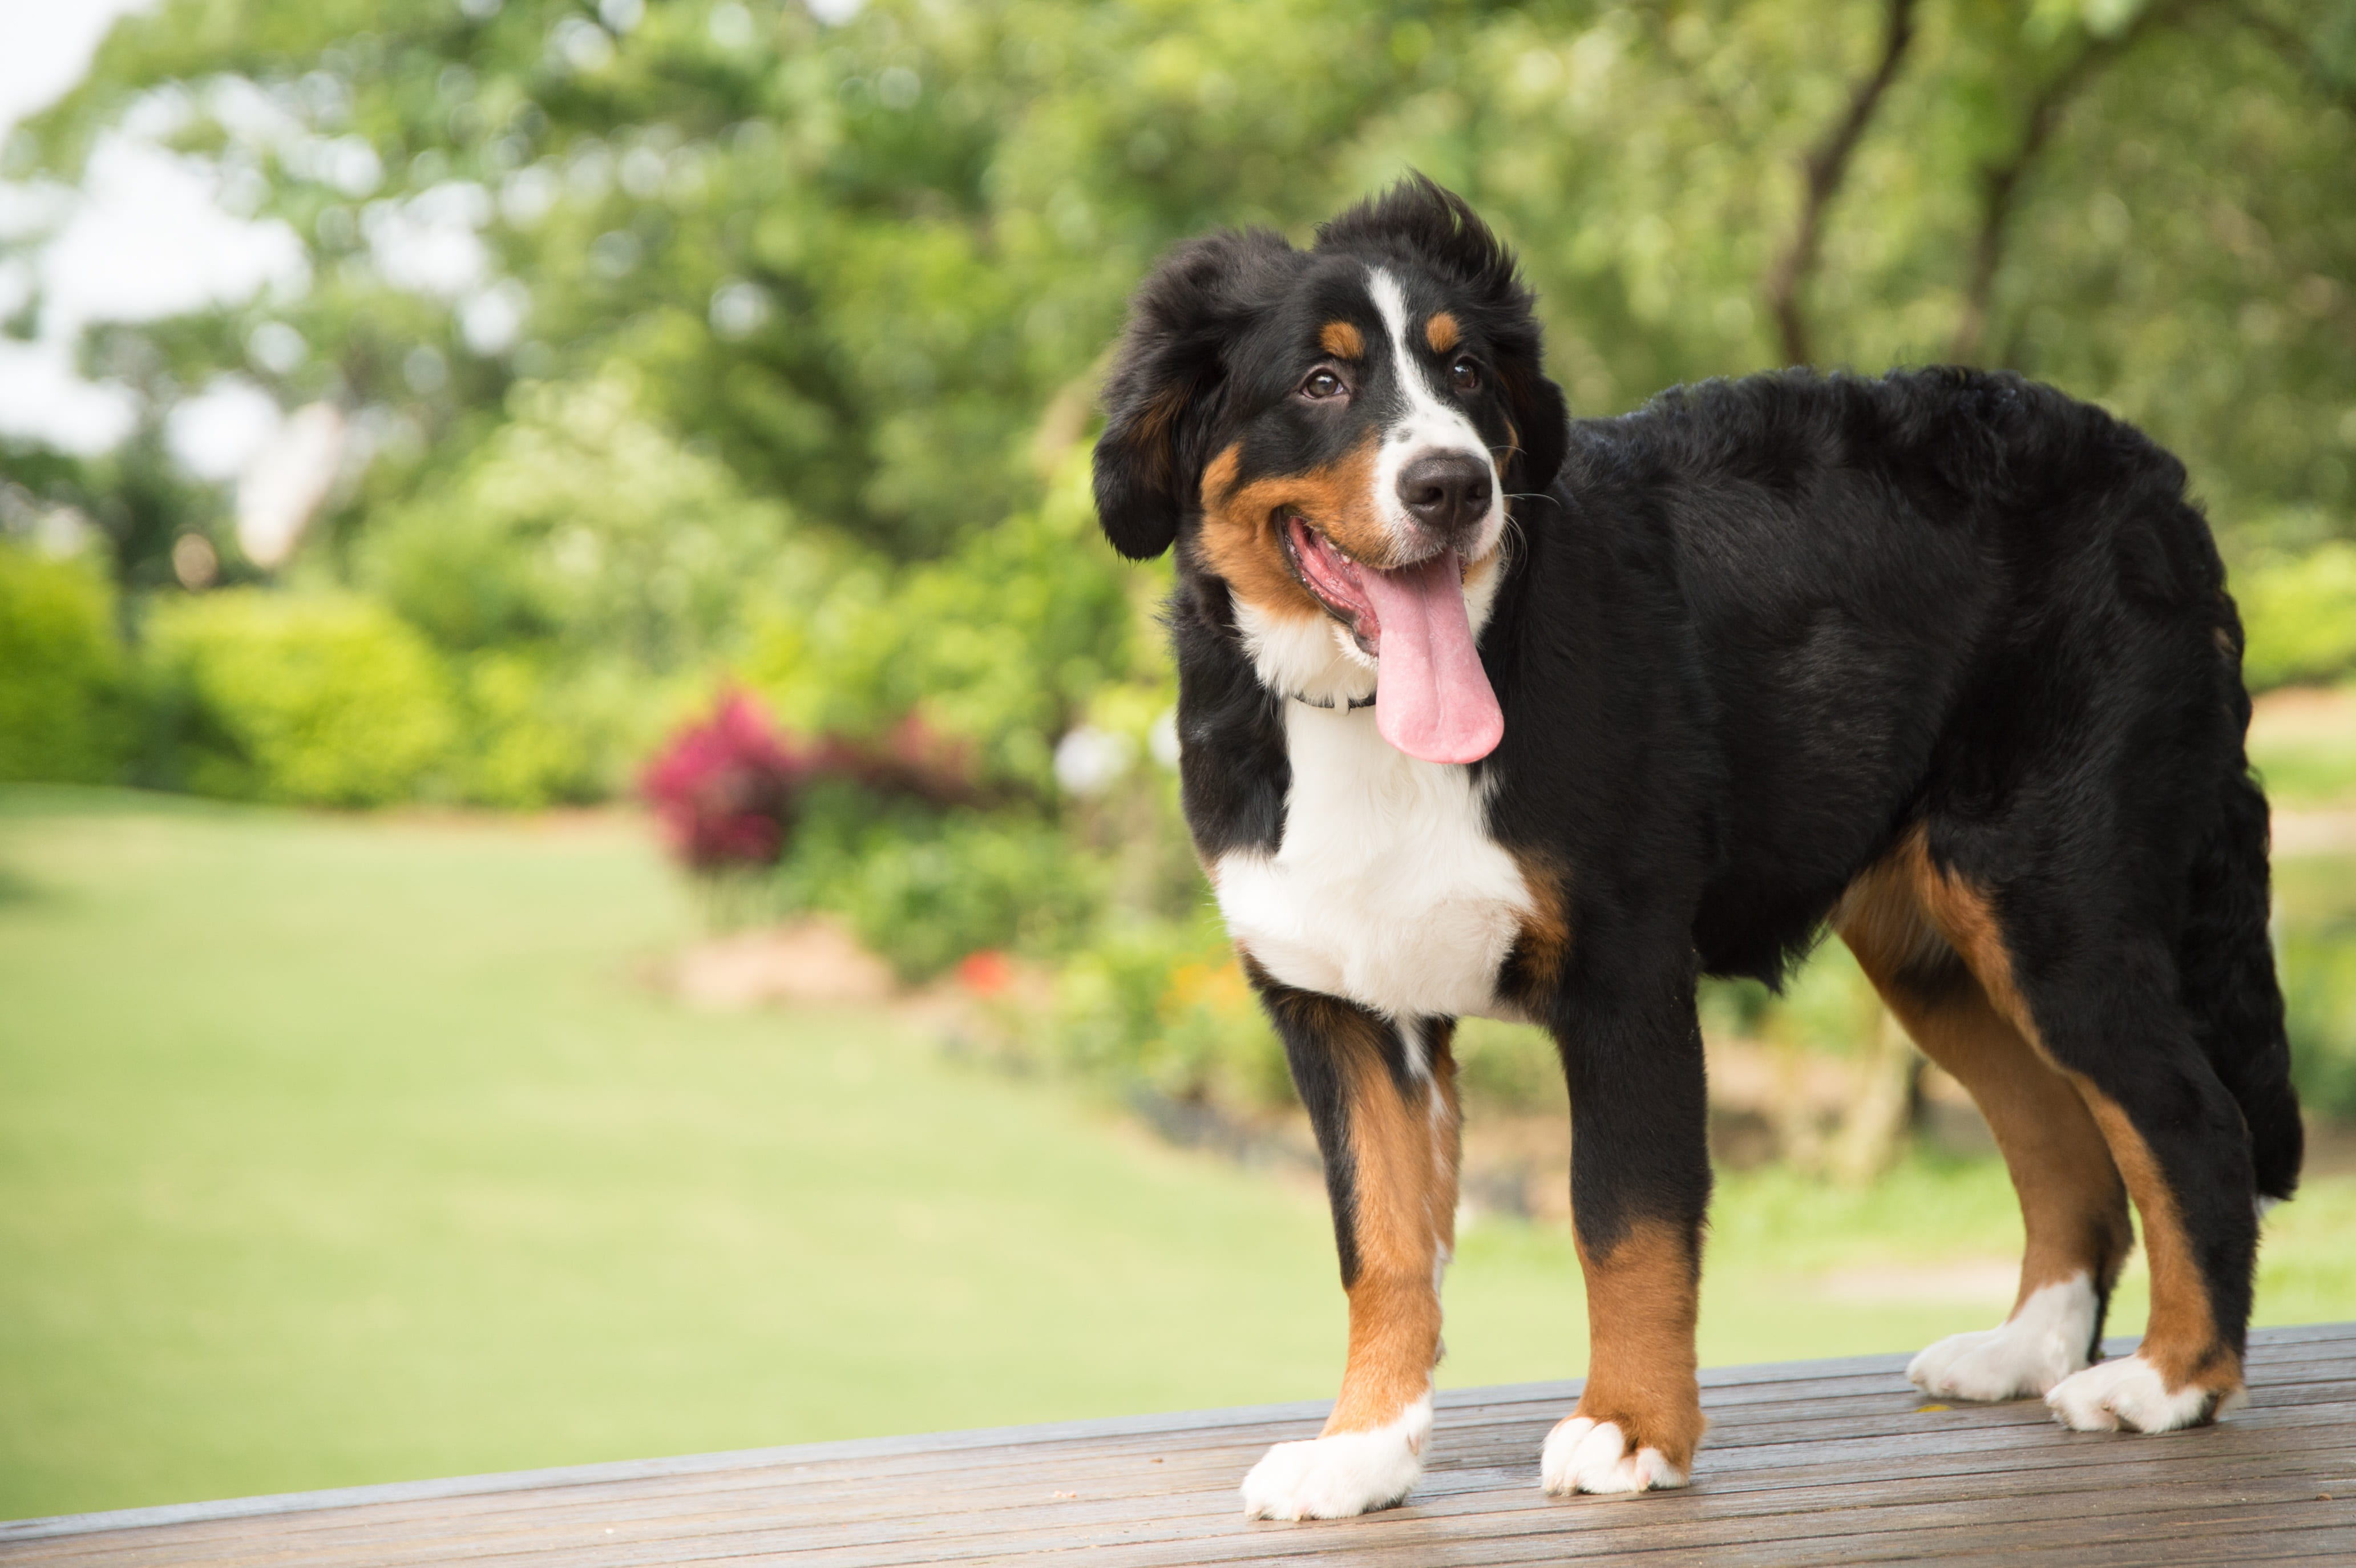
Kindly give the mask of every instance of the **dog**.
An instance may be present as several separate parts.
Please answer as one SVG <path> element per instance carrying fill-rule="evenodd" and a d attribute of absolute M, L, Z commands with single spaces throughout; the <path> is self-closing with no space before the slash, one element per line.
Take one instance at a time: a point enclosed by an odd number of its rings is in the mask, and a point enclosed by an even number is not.
<path fill-rule="evenodd" d="M 1990 1402 L 2040 1395 L 2068 1427 L 2164 1432 L 2216 1419 L 2241 1400 L 2259 1208 L 2295 1187 L 2302 1137 L 2268 939 L 2268 807 L 2245 762 L 2242 631 L 2212 539 L 2175 458 L 2105 413 L 2013 375 L 1941 368 L 1864 378 L 1793 371 L 1673 390 L 1625 417 L 1574 420 L 1541 366 L 1542 336 L 1515 259 L 1461 198 L 1418 176 L 1324 223 L 1307 250 L 1268 231 L 1222 232 L 1177 246 L 1139 289 L 1107 381 L 1093 481 L 1103 532 L 1130 559 L 1178 552 L 1167 617 L 1176 656 L 1183 809 L 1238 956 L 1281 1040 L 1323 1155 L 1349 1319 L 1347 1369 L 1322 1436 L 1272 1447 L 1241 1486 L 1252 1518 L 1345 1517 L 1400 1502 L 1421 1474 L 1458 1193 L 1453 1023 L 1473 1015 L 1541 1025 L 1556 1041 L 1572 1103 L 1571 1204 L 1590 1313 L 1589 1376 L 1539 1456 L 1546 1491 L 1617 1493 L 1687 1485 L 1703 1432 L 1694 1336 L 1709 1167 L 1699 975 L 1778 980 L 1831 928 L 1916 1043 L 1974 1094 L 2009 1166 L 2027 1230 L 2017 1303 L 2002 1326 L 1932 1344 L 1907 1370 L 1933 1396 Z M 2099 1360 L 2106 1299 L 2131 1244 L 2134 1204 L 2152 1273 L 2148 1329 L 2134 1355 Z"/>

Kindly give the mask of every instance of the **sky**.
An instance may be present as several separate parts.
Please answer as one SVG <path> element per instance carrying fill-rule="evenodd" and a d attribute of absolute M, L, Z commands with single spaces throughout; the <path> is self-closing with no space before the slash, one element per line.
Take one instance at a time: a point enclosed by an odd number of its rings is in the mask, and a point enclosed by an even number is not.
<path fill-rule="evenodd" d="M 150 319 L 301 282 L 302 247 L 284 226 L 244 222 L 221 209 L 210 172 L 135 134 L 109 133 L 94 150 L 80 190 L 0 183 L 0 316 L 14 316 L 37 290 L 42 298 L 32 340 L 0 338 L 0 431 L 41 438 L 67 450 L 91 454 L 115 445 L 136 419 L 136 403 L 125 388 L 88 381 L 76 371 L 73 345 L 82 327 L 91 321 Z M 153 0 L 0 0 L 0 138 L 80 81 L 107 29 L 125 13 L 149 8 Z M 175 448 L 194 471 L 211 476 L 233 472 L 274 433 L 280 415 L 256 388 L 230 384 L 194 401 L 175 421 Z"/>

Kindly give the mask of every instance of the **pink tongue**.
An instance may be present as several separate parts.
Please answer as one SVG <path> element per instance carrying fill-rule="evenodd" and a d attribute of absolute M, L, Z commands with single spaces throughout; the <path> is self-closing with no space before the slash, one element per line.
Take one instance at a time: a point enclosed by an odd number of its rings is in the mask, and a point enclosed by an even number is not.
<path fill-rule="evenodd" d="M 1362 570 L 1360 585 L 1375 607 L 1379 623 L 1376 725 L 1381 736 L 1407 755 L 1438 763 L 1467 763 L 1487 756 L 1502 739 L 1503 716 L 1474 646 L 1462 587 L 1461 567 L 1455 553 L 1446 552 L 1419 564 L 1390 571 Z"/>

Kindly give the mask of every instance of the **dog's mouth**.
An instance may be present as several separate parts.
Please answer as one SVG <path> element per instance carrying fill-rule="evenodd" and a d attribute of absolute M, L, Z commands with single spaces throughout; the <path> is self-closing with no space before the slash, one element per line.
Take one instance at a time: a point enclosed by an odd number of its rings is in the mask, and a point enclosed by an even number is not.
<path fill-rule="evenodd" d="M 1360 650 L 1371 658 L 1377 654 L 1381 631 L 1379 612 L 1365 590 L 1364 575 L 1371 570 L 1340 549 L 1297 511 L 1286 511 L 1280 520 L 1282 541 L 1292 573 L 1330 614 L 1347 629 Z"/>
<path fill-rule="evenodd" d="M 1410 756 L 1435 762 L 1467 763 L 1487 756 L 1503 736 L 1502 714 L 1476 650 L 1463 595 L 1463 565 L 1455 552 L 1443 550 L 1417 563 L 1384 570 L 1355 561 L 1297 511 L 1286 511 L 1280 520 L 1287 558 L 1295 575 L 1365 652 L 1377 660 L 1376 723 L 1384 739 Z"/>

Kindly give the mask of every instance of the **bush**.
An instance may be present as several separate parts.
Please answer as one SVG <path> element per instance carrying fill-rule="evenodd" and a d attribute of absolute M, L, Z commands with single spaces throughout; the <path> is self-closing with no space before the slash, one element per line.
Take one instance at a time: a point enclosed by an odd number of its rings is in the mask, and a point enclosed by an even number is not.
<path fill-rule="evenodd" d="M 847 917 L 862 941 L 888 961 L 905 981 L 927 979 L 976 950 L 1006 948 L 1045 956 L 1067 950 L 1088 929 L 1103 904 L 1104 870 L 1051 822 L 1026 815 L 961 809 L 940 811 L 910 800 L 884 801 L 864 788 L 840 779 L 814 782 L 802 796 L 801 816 L 780 880 L 789 907 L 830 909 Z"/>
<path fill-rule="evenodd" d="M 115 628 L 113 590 L 97 565 L 79 557 L 48 558 L 14 545 L 0 542 L 0 781 L 107 782 L 119 779 L 126 763 L 131 730 L 125 661 Z"/>
<path fill-rule="evenodd" d="M 1139 618 L 1129 596 L 1145 579 L 1116 560 L 1097 538 L 1086 463 L 1075 462 L 1037 508 L 964 535 L 952 555 L 895 573 L 875 559 L 836 571 L 819 593 L 779 606 L 755 627 L 741 672 L 797 732 L 871 737 L 915 712 L 945 738 L 969 746 L 980 779 L 1046 798 L 1054 793 L 1054 746 L 1101 689 L 1151 657 L 1154 639 L 1135 636 Z"/>
<path fill-rule="evenodd" d="M 258 589 L 236 589 L 165 601 L 152 614 L 149 643 L 165 742 L 163 768 L 169 779 L 198 794 L 291 803 L 367 807 L 412 798 L 451 760 L 457 732 L 444 669 L 417 631 L 374 602 L 341 596 L 291 596 Z"/>
<path fill-rule="evenodd" d="M 455 793 L 473 803 L 513 810 L 534 810 L 561 802 L 594 800 L 612 793 L 645 726 L 635 720 L 649 706 L 642 677 L 613 665 L 562 671 L 528 651 L 497 650 L 450 660 L 465 738 L 455 768 Z"/>
<path fill-rule="evenodd" d="M 1124 1087 L 1142 1085 L 1169 1099 L 1258 1111 L 1290 1104 L 1293 1093 L 1283 1050 L 1215 919 L 1182 924 L 1140 923 L 1102 938 L 1063 965 L 1045 1016 L 1029 1022 L 1023 1037 L 1044 1041 L 1054 1067 Z"/>
<path fill-rule="evenodd" d="M 2278 966 L 2284 993 L 2295 1080 L 2308 1112 L 2356 1121 L 2356 921 L 2342 920 L 2319 927 L 2284 932 L 2279 939 Z"/>
<path fill-rule="evenodd" d="M 2327 680 L 2356 668 L 2356 543 L 2333 540 L 2301 556 L 2270 559 L 2236 576 L 2233 585 L 2246 632 L 2245 680 L 2254 691 L 2297 682 Z"/>
<path fill-rule="evenodd" d="M 650 674 L 692 668 L 734 639 L 747 596 L 802 564 L 781 509 L 746 497 L 723 465 L 690 448 L 638 411 L 637 388 L 626 375 L 583 384 L 527 384 L 513 394 L 510 421 L 449 478 L 371 521 L 355 551 L 358 581 L 447 650 L 536 648 L 570 660 L 621 659 Z"/>

